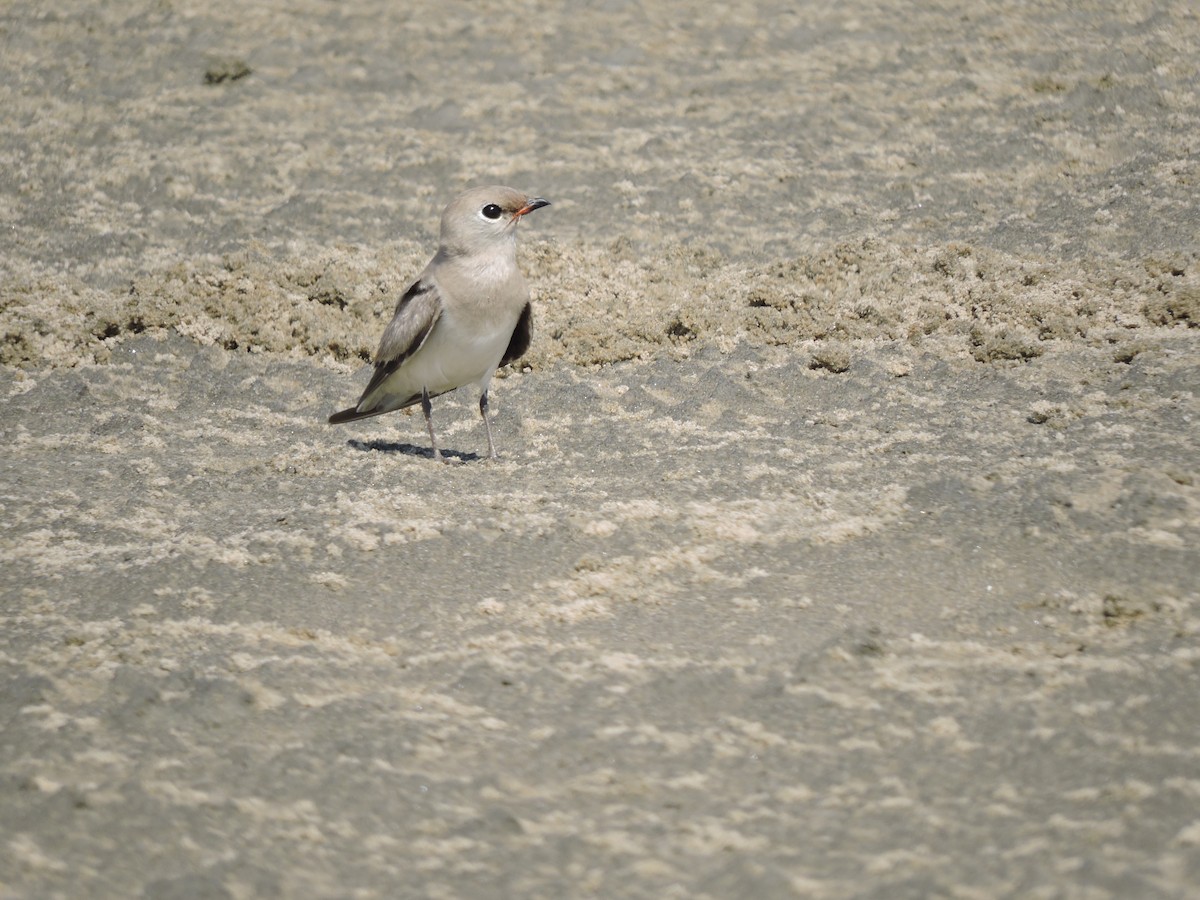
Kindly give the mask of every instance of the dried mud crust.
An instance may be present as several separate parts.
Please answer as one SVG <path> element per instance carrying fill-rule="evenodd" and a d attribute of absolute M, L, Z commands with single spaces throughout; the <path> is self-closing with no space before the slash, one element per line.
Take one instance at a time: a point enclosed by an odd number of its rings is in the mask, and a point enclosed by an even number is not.
<path fill-rule="evenodd" d="M 535 295 L 537 338 L 523 365 L 543 367 L 555 361 L 594 365 L 709 345 L 725 350 L 742 343 L 758 346 L 868 339 L 920 341 L 931 336 L 951 339 L 980 362 L 1029 359 L 1040 355 L 1047 340 L 1126 345 L 1148 329 L 1200 325 L 1200 261 L 1195 254 L 1149 258 L 1136 263 L 1090 265 L 1025 259 L 966 245 L 914 248 L 868 239 L 838 244 L 823 252 L 757 265 L 731 262 L 715 252 L 676 245 L 654 254 L 638 254 L 626 240 L 603 247 L 535 241 L 521 253 Z M 104 361 L 127 336 L 169 328 L 203 345 L 337 361 L 368 361 L 395 301 L 424 260 L 422 250 L 407 243 L 380 248 L 338 247 L 280 259 L 253 250 L 185 264 L 134 279 L 125 293 L 48 284 L 8 284 L 0 289 L 0 363 L 19 366 L 57 366 Z"/>

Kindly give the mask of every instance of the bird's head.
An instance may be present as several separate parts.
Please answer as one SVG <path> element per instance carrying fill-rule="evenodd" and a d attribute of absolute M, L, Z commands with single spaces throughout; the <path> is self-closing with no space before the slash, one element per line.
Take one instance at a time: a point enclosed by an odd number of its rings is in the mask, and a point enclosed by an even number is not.
<path fill-rule="evenodd" d="M 514 189 L 501 186 L 491 186 L 470 189 L 459 196 L 446 207 L 441 220 L 440 248 L 442 252 L 454 255 L 465 255 L 480 252 L 499 243 L 515 241 L 516 226 L 522 217 L 537 209 L 550 205 L 546 199 L 532 197 Z"/>

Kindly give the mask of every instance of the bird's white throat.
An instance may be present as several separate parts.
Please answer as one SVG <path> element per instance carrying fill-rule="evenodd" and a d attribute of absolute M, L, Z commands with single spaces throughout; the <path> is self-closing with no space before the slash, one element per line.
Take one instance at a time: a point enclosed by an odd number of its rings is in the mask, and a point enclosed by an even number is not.
<path fill-rule="evenodd" d="M 514 244 L 502 249 L 496 248 L 491 252 L 477 253 L 465 258 L 460 259 L 459 264 L 467 277 L 480 284 L 491 285 L 504 283 L 518 271 Z"/>

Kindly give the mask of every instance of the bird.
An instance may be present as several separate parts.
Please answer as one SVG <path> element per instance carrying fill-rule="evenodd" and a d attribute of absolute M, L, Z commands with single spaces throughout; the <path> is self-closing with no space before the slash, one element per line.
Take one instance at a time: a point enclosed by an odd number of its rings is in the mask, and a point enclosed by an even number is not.
<path fill-rule="evenodd" d="M 498 459 L 488 413 L 488 389 L 496 369 L 525 355 L 531 343 L 533 322 L 529 288 L 516 260 L 516 230 L 521 218 L 551 203 L 505 186 L 486 186 L 466 190 L 447 205 L 441 217 L 439 243 L 435 255 L 399 299 L 374 358 L 374 372 L 356 405 L 330 415 L 329 424 L 346 423 L 421 404 L 435 461 L 452 462 L 440 452 L 433 427 L 431 399 L 465 385 L 474 385 L 480 390 L 479 409 L 485 425 L 490 459 Z"/>

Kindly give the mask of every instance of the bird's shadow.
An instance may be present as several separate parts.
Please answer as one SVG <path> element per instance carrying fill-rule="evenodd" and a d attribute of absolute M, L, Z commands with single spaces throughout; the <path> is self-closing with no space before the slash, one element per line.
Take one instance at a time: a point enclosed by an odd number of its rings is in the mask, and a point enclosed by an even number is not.
<path fill-rule="evenodd" d="M 433 453 L 432 448 L 425 446 L 419 446 L 407 443 L 379 440 L 366 441 L 355 439 L 351 439 L 346 442 L 351 448 L 363 452 L 373 452 L 392 453 L 433 459 Z M 443 449 L 441 452 L 443 457 L 456 460 L 463 463 L 477 461 L 482 458 L 477 454 Z"/>

